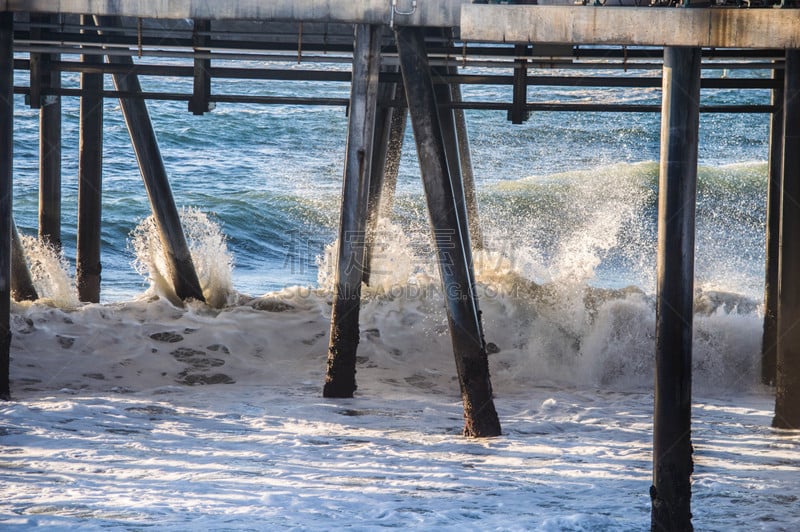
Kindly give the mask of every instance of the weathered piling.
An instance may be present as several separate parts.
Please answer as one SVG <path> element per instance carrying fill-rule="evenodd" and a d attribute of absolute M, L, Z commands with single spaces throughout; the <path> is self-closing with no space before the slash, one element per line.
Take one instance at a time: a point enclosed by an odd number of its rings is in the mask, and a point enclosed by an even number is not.
<path fill-rule="evenodd" d="M 40 110 L 39 171 L 40 175 L 39 192 L 39 237 L 59 250 L 61 246 L 61 142 L 62 114 L 61 97 L 57 95 L 44 95 L 47 91 L 61 89 L 61 73 L 51 68 L 52 62 L 59 60 L 59 54 L 44 54 L 32 53 L 31 58 L 31 106 Z M 48 30 L 39 29 L 35 24 L 49 24 L 58 22 L 58 17 L 49 15 L 36 15 L 31 17 L 33 39 L 41 39 Z"/>
<path fill-rule="evenodd" d="M 784 79 L 783 70 L 776 68 L 773 71 L 773 78 L 781 84 L 771 91 L 771 103 L 775 109 L 770 115 L 769 160 L 766 217 L 766 242 L 764 308 L 764 318 L 762 342 L 761 375 L 762 383 L 770 385 L 774 384 L 776 376 L 776 353 L 778 337 L 777 326 L 778 283 L 778 265 L 780 230 L 781 182 L 783 144 L 783 100 L 784 96 L 783 85 Z"/>
<path fill-rule="evenodd" d="M 380 63 L 380 42 L 382 27 L 360 24 L 355 26 L 355 36 L 348 130 L 339 235 L 339 245 L 334 298 L 331 319 L 331 332 L 328 352 L 326 377 L 323 392 L 324 397 L 352 397 L 356 387 L 356 353 L 359 340 L 359 318 L 362 280 L 364 275 L 364 249 L 371 170 L 372 152 L 377 106 Z"/>
<path fill-rule="evenodd" d="M 211 76 L 210 74 L 211 62 L 210 58 L 204 58 L 196 57 L 194 60 L 193 92 L 188 104 L 189 111 L 196 115 L 201 115 L 211 110 L 210 98 L 211 90 Z M 193 47 L 195 52 L 201 51 L 208 46 L 210 39 L 208 33 L 211 29 L 211 20 L 194 20 Z"/>
<path fill-rule="evenodd" d="M 81 88 L 83 92 L 80 101 L 79 176 L 76 269 L 76 283 L 80 301 L 99 303 L 101 279 L 102 173 L 103 153 L 103 74 L 83 72 L 81 76 Z M 81 58 L 85 65 L 102 64 L 102 56 L 86 54 Z M 91 24 L 91 19 L 84 15 L 83 24 Z"/>
<path fill-rule="evenodd" d="M 396 95 L 398 83 L 379 83 L 377 100 L 378 104 L 375 120 L 369 188 L 366 237 L 364 255 L 364 273 L 363 282 L 369 286 L 372 270 L 372 266 L 378 222 L 382 215 L 381 205 L 385 188 L 384 181 L 390 148 L 392 118 L 395 112 L 405 112 L 405 109 L 396 110 L 389 105 Z M 383 72 L 397 72 L 397 66 L 381 67 Z M 388 193 L 394 194 L 395 177 L 392 188 Z"/>
<path fill-rule="evenodd" d="M 445 151 L 449 179 L 452 187 L 457 209 L 461 235 L 469 235 L 470 247 L 471 243 L 472 226 L 469 214 L 470 209 L 477 212 L 477 208 L 467 209 L 467 199 L 461 165 L 461 148 L 459 144 L 451 89 L 450 84 L 434 84 L 434 97 L 437 105 L 439 126 Z M 432 76 L 444 76 L 448 73 L 445 68 L 432 68 Z M 470 272 L 474 271 L 471 251 L 467 256 L 468 262 L 467 267 Z M 474 293 L 474 273 L 470 273 L 473 293 Z M 475 307 L 478 308 L 478 303 L 475 299 Z"/>
<path fill-rule="evenodd" d="M 392 211 L 404 140 L 406 131 L 408 111 L 407 106 L 403 105 L 394 109 L 392 113 L 389 129 L 389 138 L 387 146 L 387 152 L 383 178 L 384 183 L 379 206 L 380 216 L 388 216 Z M 395 85 L 395 100 L 405 102 L 405 92 L 402 82 Z"/>
<path fill-rule="evenodd" d="M 690 477 L 693 469 L 691 437 L 691 384 L 695 218 L 700 88 L 700 49 L 691 47 L 665 47 L 664 52 L 660 168 L 659 186 L 656 326 L 656 351 L 653 462 L 653 484 L 651 488 L 651 527 L 653 531 L 681 531 L 692 530 L 690 505 L 691 501 Z"/>
<path fill-rule="evenodd" d="M 800 429 L 800 275 L 800 244 L 796 236 L 800 233 L 800 158 L 800 48 L 786 51 L 784 102 L 784 131 L 782 179 L 782 201 L 779 251 L 778 320 L 776 391 L 775 415 L 772 424 L 775 428 Z"/>
<path fill-rule="evenodd" d="M 0 11 L 0 400 L 10 400 L 10 384 L 9 380 L 11 331 L 10 324 L 12 232 L 12 187 L 13 163 L 13 13 Z"/>
<path fill-rule="evenodd" d="M 463 185 L 472 247 L 476 250 L 484 249 L 484 241 L 477 201 L 468 132 L 464 109 L 458 108 L 453 109 Z M 462 102 L 461 86 L 454 83 L 451 87 L 451 95 L 453 103 L 457 104 Z M 457 74 L 457 69 L 453 66 L 450 73 Z"/>
<path fill-rule="evenodd" d="M 430 68 L 428 63 L 423 30 L 415 28 L 398 27 L 395 34 L 398 52 L 417 150 L 445 295 L 447 312 L 464 409 L 465 424 L 464 435 L 476 437 L 496 436 L 501 433 L 500 423 L 494 406 L 485 344 L 473 286 L 473 273 L 471 269 L 471 254 L 468 231 L 463 232 L 453 186 L 449 172 Z"/>
<path fill-rule="evenodd" d="M 144 100 L 137 98 L 120 98 L 120 104 L 132 142 L 146 190 L 150 201 L 154 217 L 166 255 L 172 283 L 176 294 L 181 300 L 194 299 L 204 301 L 203 295 L 188 245 L 185 238 L 157 141 Z M 116 88 L 119 92 L 138 94 L 142 92 L 138 78 L 134 73 L 124 74 L 114 73 L 112 77 Z M 108 55 L 108 63 L 132 68 L 133 62 L 129 56 Z M 121 23 L 113 17 L 93 17 L 98 26 L 119 27 Z"/>
<path fill-rule="evenodd" d="M 11 263 L 11 291 L 13 298 L 17 301 L 33 301 L 38 299 L 38 294 L 33 283 L 27 263 L 24 249 L 17 229 L 12 217 L 12 240 Z"/>

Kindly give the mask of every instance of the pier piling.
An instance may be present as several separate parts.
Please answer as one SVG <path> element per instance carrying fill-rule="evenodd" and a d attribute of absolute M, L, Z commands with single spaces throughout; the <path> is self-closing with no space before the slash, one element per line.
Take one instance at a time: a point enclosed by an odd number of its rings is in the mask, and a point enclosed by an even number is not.
<path fill-rule="evenodd" d="M 440 128 L 444 144 L 448 170 L 454 193 L 457 207 L 459 211 L 458 216 L 462 234 L 469 234 L 471 241 L 474 224 L 477 220 L 477 207 L 475 203 L 468 207 L 467 200 L 466 184 L 463 176 L 462 159 L 462 147 L 459 141 L 458 129 L 455 110 L 452 106 L 453 102 L 452 89 L 449 84 L 434 84 L 434 95 L 437 103 Z M 442 68 L 432 68 L 433 75 L 446 75 L 446 70 Z M 473 269 L 470 252 L 469 270 Z M 471 198 L 475 202 L 474 188 L 471 192 Z M 470 217 L 471 213 L 475 213 L 475 218 Z"/>
<path fill-rule="evenodd" d="M 210 58 L 200 58 L 196 57 L 194 60 L 194 71 L 193 92 L 188 104 L 189 111 L 196 115 L 201 115 L 211 110 L 210 98 L 211 90 L 211 76 L 210 74 L 211 62 Z M 211 20 L 194 20 L 193 44 L 195 53 L 207 47 L 210 40 L 208 33 L 211 29 Z"/>
<path fill-rule="evenodd" d="M 10 354 L 11 330 L 10 326 L 11 282 L 12 229 L 13 126 L 13 29 L 14 21 L 12 12 L 0 12 L 0 400 L 10 400 Z"/>
<path fill-rule="evenodd" d="M 775 428 L 800 429 L 800 275 L 800 245 L 796 236 L 800 233 L 800 49 L 790 49 L 786 53 L 784 96 L 782 192 L 781 223 L 780 227 L 778 305 L 777 315 L 778 325 L 775 415 L 772 424 Z"/>
<path fill-rule="evenodd" d="M 11 290 L 13 298 L 17 301 L 34 301 L 39 298 L 32 280 L 25 256 L 25 252 L 12 215 L 11 225 L 12 230 L 11 271 Z"/>
<path fill-rule="evenodd" d="M 691 435 L 691 390 L 695 215 L 698 145 L 701 53 L 698 47 L 664 47 L 660 170 L 658 200 L 658 231 L 655 394 L 654 416 L 653 471 L 651 526 L 653 531 L 692 531 L 690 504 L 691 500 L 690 478 L 693 469 Z"/>
<path fill-rule="evenodd" d="M 393 109 L 389 129 L 389 137 L 387 145 L 387 152 L 383 178 L 384 182 L 379 206 L 380 216 L 388 216 L 392 211 L 403 146 L 407 123 L 408 109 L 406 104 Z M 405 92 L 402 82 L 395 84 L 395 100 L 405 101 Z"/>
<path fill-rule="evenodd" d="M 781 84 L 771 90 L 771 103 L 775 109 L 770 115 L 769 160 L 766 217 L 766 242 L 764 308 L 764 318 L 762 342 L 761 379 L 763 384 L 771 385 L 775 383 L 776 373 L 776 353 L 778 337 L 777 324 L 779 243 L 780 235 L 781 183 L 783 144 L 783 104 L 784 92 L 783 87 L 784 79 L 783 70 L 777 68 L 773 69 L 773 78 Z"/>
<path fill-rule="evenodd" d="M 395 31 L 398 52 L 424 186 L 446 301 L 446 307 L 464 408 L 465 425 L 464 435 L 474 437 L 498 436 L 501 432 L 500 423 L 493 402 L 487 355 L 474 287 L 469 234 L 465 222 L 459 219 L 462 215 L 458 206 L 453 182 L 454 176 L 450 176 L 431 71 L 428 63 L 423 29 L 399 26 Z"/>
<path fill-rule="evenodd" d="M 40 109 L 39 171 L 40 175 L 39 204 L 39 237 L 57 249 L 61 249 L 61 144 L 62 112 L 61 97 L 57 95 L 45 95 L 44 92 L 61 89 L 61 73 L 51 68 L 52 62 L 59 60 L 59 54 L 31 54 L 31 85 L 32 89 L 31 106 Z M 32 39 L 42 39 L 49 29 L 36 28 L 36 24 L 50 24 L 58 22 L 58 16 L 48 15 L 31 16 L 32 28 Z M 32 90 L 35 84 L 38 90 Z"/>
<path fill-rule="evenodd" d="M 390 151 L 391 131 L 392 118 L 395 112 L 405 112 L 405 109 L 396 109 L 388 105 L 396 96 L 398 83 L 379 84 L 378 93 L 378 108 L 376 114 L 372 152 L 371 175 L 369 182 L 369 194 L 367 216 L 367 224 L 364 257 L 364 273 L 363 282 L 369 286 L 371 275 L 377 228 L 379 220 L 384 213 L 381 212 L 381 205 L 385 188 L 385 180 L 387 165 L 387 160 Z M 397 66 L 383 67 L 381 71 L 390 72 L 397 72 Z M 390 193 L 394 193 L 395 178 Z"/>
<path fill-rule="evenodd" d="M 101 270 L 102 182 L 103 140 L 103 74 L 82 72 L 81 77 L 81 88 L 83 92 L 80 101 L 79 176 L 76 269 L 76 284 L 80 301 L 98 303 L 100 298 Z M 87 65 L 102 65 L 102 56 L 86 54 L 82 58 L 82 62 Z M 91 24 L 91 18 L 84 16 L 84 24 Z"/>
<path fill-rule="evenodd" d="M 120 104 L 131 139 L 159 233 L 167 258 L 172 283 L 177 297 L 182 300 L 193 299 L 205 301 L 181 224 L 159 148 L 149 115 L 145 101 L 138 98 L 119 98 Z M 142 92 L 136 73 L 122 74 L 114 73 L 112 77 L 116 88 L 120 92 L 138 94 Z M 108 55 L 108 62 L 113 65 L 118 65 L 130 68 L 134 62 L 129 56 Z M 93 18 L 98 26 L 119 27 L 121 23 L 113 17 L 97 17 Z"/>
<path fill-rule="evenodd" d="M 378 82 L 380 66 L 380 42 L 382 26 L 360 24 L 355 26 L 355 35 L 349 117 L 339 234 L 339 245 L 326 376 L 322 396 L 334 398 L 352 397 L 356 387 L 356 353 L 359 340 L 359 318 L 362 280 L 364 276 L 365 242 L 373 144 L 378 95 Z"/>
<path fill-rule="evenodd" d="M 457 141 L 467 214 L 469 224 L 470 238 L 473 249 L 480 250 L 484 248 L 483 232 L 481 226 L 476 194 L 467 124 L 464 110 L 459 108 L 453 108 Z M 457 84 L 451 84 L 451 97 L 454 104 L 462 103 L 461 85 Z M 457 74 L 457 69 L 453 66 L 450 73 Z"/>

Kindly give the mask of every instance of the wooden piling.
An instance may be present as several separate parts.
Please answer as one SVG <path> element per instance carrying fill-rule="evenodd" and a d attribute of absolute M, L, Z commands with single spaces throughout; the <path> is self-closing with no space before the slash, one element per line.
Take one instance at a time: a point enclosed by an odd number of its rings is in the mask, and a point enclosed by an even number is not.
<path fill-rule="evenodd" d="M 775 108 L 770 117 L 769 161 L 767 195 L 766 222 L 766 244 L 763 334 L 762 338 L 761 379 L 763 384 L 774 385 L 776 376 L 776 351 L 778 338 L 777 327 L 778 282 L 778 261 L 780 230 L 781 184 L 783 137 L 783 102 L 784 94 L 783 85 L 784 79 L 783 70 L 777 68 L 773 69 L 773 78 L 780 82 L 780 86 L 773 89 L 771 95 L 771 103 Z"/>
<path fill-rule="evenodd" d="M 103 147 L 103 74 L 95 73 L 81 73 L 81 88 L 83 92 L 80 103 L 79 176 L 76 271 L 76 284 L 80 301 L 97 303 L 100 299 L 101 273 L 102 177 Z M 85 65 L 102 64 L 102 56 L 85 54 L 81 59 Z M 91 23 L 89 16 L 83 16 L 83 24 Z"/>
<path fill-rule="evenodd" d="M 800 155 L 800 49 L 790 49 L 786 53 L 784 97 L 782 191 L 781 226 L 780 224 L 778 307 L 777 313 L 778 323 L 776 394 L 775 414 L 772 424 L 775 428 L 800 429 L 800 274 L 800 244 L 797 239 L 800 229 Z"/>
<path fill-rule="evenodd" d="M 196 115 L 201 115 L 211 110 L 210 100 L 211 88 L 211 76 L 210 74 L 211 62 L 210 58 L 194 58 L 194 71 L 193 92 L 188 104 L 189 111 Z M 195 52 L 207 48 L 211 39 L 207 34 L 211 28 L 211 20 L 194 20 L 193 45 Z"/>
<path fill-rule="evenodd" d="M 166 254 L 171 279 L 176 294 L 181 300 L 194 299 L 205 301 L 181 224 L 159 148 L 149 115 L 145 101 L 138 98 L 120 98 L 120 104 L 131 139 L 159 233 Z M 138 94 L 142 92 L 138 77 L 134 73 L 112 75 L 116 89 L 121 92 Z M 133 60 L 127 56 L 108 55 L 108 63 L 132 68 Z M 121 25 L 115 17 L 100 17 L 94 16 L 95 23 L 99 26 L 113 27 Z"/>
<path fill-rule="evenodd" d="M 466 188 L 462 170 L 462 147 L 459 141 L 458 129 L 456 120 L 455 111 L 451 106 L 454 101 L 450 84 L 434 84 L 434 93 L 438 108 L 438 115 L 441 133 L 444 144 L 449 174 L 455 196 L 457 206 L 459 210 L 459 221 L 462 225 L 461 230 L 462 234 L 469 234 L 471 240 L 474 226 L 477 221 L 477 204 L 468 205 Z M 434 75 L 446 75 L 447 71 L 443 68 L 435 68 L 431 70 Z M 473 202 L 475 201 L 474 188 L 471 195 Z M 470 260 L 469 269 L 473 269 L 470 252 Z M 470 215 L 472 211 L 476 214 L 474 220 Z"/>
<path fill-rule="evenodd" d="M 478 250 L 484 249 L 484 240 L 477 203 L 477 199 L 467 126 L 464 109 L 454 108 L 453 112 L 455 121 L 456 132 L 460 163 L 471 241 L 473 249 Z M 453 103 L 462 103 L 461 85 L 454 83 L 451 87 L 451 95 Z M 457 69 L 453 66 L 450 73 L 457 74 Z"/>
<path fill-rule="evenodd" d="M 13 298 L 17 301 L 34 301 L 38 298 L 38 294 L 33 283 L 27 263 L 24 249 L 17 229 L 12 217 L 11 225 L 12 229 L 11 273 L 11 291 Z"/>
<path fill-rule="evenodd" d="M 690 505 L 691 501 L 690 477 L 693 469 L 691 435 L 691 390 L 694 248 L 700 86 L 700 49 L 691 47 L 665 47 L 664 52 L 660 176 L 659 180 L 655 387 L 653 465 L 653 484 L 650 491 L 652 507 L 651 530 L 683 531 L 692 530 Z"/>
<path fill-rule="evenodd" d="M 363 282 L 369 286 L 372 269 L 372 264 L 376 238 L 377 226 L 382 214 L 381 207 L 384 189 L 384 180 L 389 152 L 392 119 L 394 112 L 405 112 L 405 110 L 396 110 L 388 104 L 395 98 L 398 83 L 379 84 L 377 97 L 378 105 L 375 122 L 369 188 L 366 237 L 364 255 L 364 273 Z M 397 72 L 397 66 L 382 67 L 382 72 Z M 389 192 L 393 194 L 394 190 Z"/>
<path fill-rule="evenodd" d="M 465 424 L 464 435 L 474 437 L 498 436 L 501 432 L 500 423 L 493 402 L 487 355 L 473 285 L 474 274 L 471 269 L 471 254 L 468 231 L 463 231 L 447 160 L 430 68 L 428 63 L 423 30 L 409 27 L 398 27 L 395 34 L 398 52 L 417 150 L 445 295 L 447 312 L 464 409 Z"/>
<path fill-rule="evenodd" d="M 389 129 L 389 137 L 383 178 L 384 182 L 379 206 L 380 216 L 387 216 L 392 212 L 404 141 L 407 123 L 408 110 L 406 105 L 393 109 Z M 395 100 L 405 101 L 405 92 L 402 82 L 395 85 Z"/>
<path fill-rule="evenodd" d="M 56 95 L 42 95 L 49 90 L 57 90 L 61 88 L 61 73 L 52 69 L 50 65 L 61 57 L 57 54 L 32 54 L 32 65 L 31 72 L 32 78 L 36 78 L 39 89 L 39 97 L 35 104 L 40 108 L 39 171 L 40 175 L 39 194 L 39 237 L 57 249 L 61 249 L 61 144 L 62 112 L 61 97 Z M 45 15 L 32 16 L 33 23 L 58 23 L 58 16 Z M 34 28 L 33 33 L 41 37 L 50 31 Z M 34 104 L 34 96 L 30 99 Z"/>
<path fill-rule="evenodd" d="M 323 392 L 324 397 L 352 397 L 356 387 L 356 353 L 359 340 L 359 321 L 361 286 L 364 274 L 364 249 L 371 170 L 372 150 L 377 109 L 381 27 L 361 24 L 355 26 L 355 36 L 348 130 L 339 235 L 339 245 L 334 299 L 331 320 L 331 332 L 328 352 L 326 377 Z"/>
<path fill-rule="evenodd" d="M 12 215 L 13 145 L 13 32 L 14 21 L 12 12 L 0 12 L 0 400 L 10 400 L 10 346 L 11 338 L 10 317 L 11 295 Z"/>

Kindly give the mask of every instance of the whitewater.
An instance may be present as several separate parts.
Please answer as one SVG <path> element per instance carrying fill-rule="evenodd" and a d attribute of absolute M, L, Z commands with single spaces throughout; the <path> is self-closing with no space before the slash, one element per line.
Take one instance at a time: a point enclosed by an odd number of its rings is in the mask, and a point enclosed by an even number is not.
<path fill-rule="evenodd" d="M 502 436 L 478 441 L 462 438 L 462 406 L 411 134 L 407 134 L 393 216 L 381 223 L 372 284 L 363 291 L 356 397 L 342 401 L 321 398 L 328 339 L 346 118 L 340 110 L 225 105 L 205 117 L 192 117 L 179 104 L 165 103 L 150 107 L 207 303 L 178 303 L 164 275 L 164 263 L 116 103 L 107 101 L 102 303 L 79 304 L 74 288 L 74 214 L 76 153 L 65 146 L 64 251 L 59 255 L 36 241 L 35 113 L 16 102 L 15 213 L 41 300 L 12 303 L 12 401 L 0 405 L 0 528 L 58 530 L 304 530 L 404 528 L 447 530 L 640 530 L 649 528 L 650 508 L 658 115 L 537 114 L 525 126 L 510 128 L 499 113 L 468 112 L 486 249 L 475 254 L 478 289 Z M 773 391 L 759 383 L 762 313 L 767 117 L 706 115 L 701 125 L 693 378 L 693 522 L 697 530 L 796 530 L 800 512 L 800 434 L 772 429 Z M 531 99 L 658 101 L 659 91 L 646 89 L 599 95 L 581 90 L 548 89 Z M 76 129 L 78 103 L 65 98 L 65 143 Z M 465 87 L 465 97 L 487 98 L 480 88 Z M 313 89 L 289 84 L 286 93 Z M 717 92 L 708 98 L 741 97 Z"/>

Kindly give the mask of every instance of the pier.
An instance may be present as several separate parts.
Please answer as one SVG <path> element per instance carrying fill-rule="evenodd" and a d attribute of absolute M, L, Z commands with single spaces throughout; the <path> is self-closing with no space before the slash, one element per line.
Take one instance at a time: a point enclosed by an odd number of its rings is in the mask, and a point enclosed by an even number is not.
<path fill-rule="evenodd" d="M 324 397 L 351 397 L 355 391 L 361 288 L 368 279 L 377 213 L 392 201 L 403 130 L 412 127 L 442 282 L 465 419 L 464 434 L 473 437 L 500 436 L 502 423 L 495 409 L 471 252 L 483 246 L 464 113 L 468 109 L 493 110 L 509 117 L 509 131 L 538 111 L 661 113 L 657 275 L 653 484 L 651 490 L 653 530 L 691 530 L 691 392 L 696 188 L 699 115 L 703 113 L 764 113 L 770 115 L 769 187 L 763 193 L 768 207 L 762 381 L 776 385 L 774 428 L 800 429 L 800 285 L 800 248 L 794 235 L 800 228 L 800 76 L 800 9 L 785 8 L 741 9 L 722 7 L 655 8 L 616 6 L 498 5 L 459 0 L 407 0 L 181 1 L 0 0 L 0 396 L 10 400 L 10 299 L 36 299 L 21 258 L 12 214 L 14 93 L 41 114 L 39 236 L 57 246 L 60 242 L 61 98 L 80 98 L 80 190 L 78 216 L 77 283 L 82 302 L 100 300 L 103 98 L 118 98 L 168 261 L 172 284 L 179 300 L 205 300 L 186 242 L 147 108 L 161 101 L 184 101 L 190 114 L 212 113 L 217 104 L 339 106 L 348 111 L 347 149 L 344 158 L 338 258 Z M 537 86 L 661 88 L 662 105 L 595 102 L 528 102 L 528 88 Z M 350 98 L 256 95 L 212 90 L 212 81 L 223 85 L 227 80 L 336 82 L 350 85 Z M 770 90 L 770 104 L 705 105 L 701 99 L 701 89 Z M 192 92 L 145 92 L 138 79 L 147 76 L 192 78 Z M 464 84 L 513 88 L 509 101 L 480 101 L 461 97 Z M 61 73 L 81 73 L 80 88 L 61 86 Z M 708 69 L 742 71 L 742 76 L 723 78 L 702 75 Z M 320 61 L 351 66 L 350 70 L 313 68 Z M 181 61 L 181 66 L 163 64 L 164 57 Z M 269 61 L 268 68 L 253 67 L 252 61 Z M 106 77 L 114 81 L 114 89 L 103 88 Z M 607 71 L 636 73 L 617 77 Z"/>

